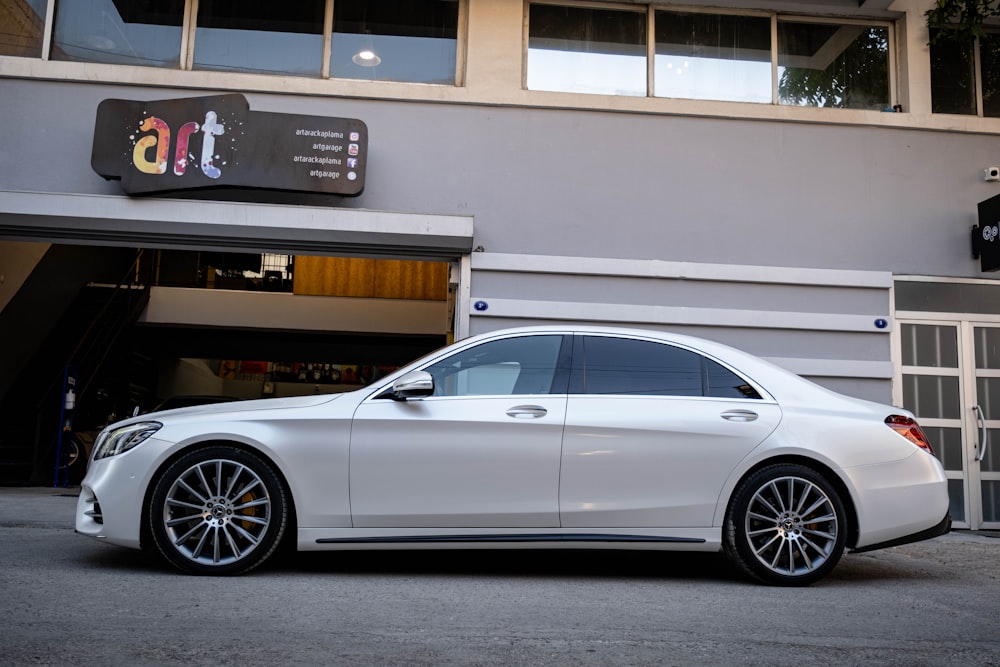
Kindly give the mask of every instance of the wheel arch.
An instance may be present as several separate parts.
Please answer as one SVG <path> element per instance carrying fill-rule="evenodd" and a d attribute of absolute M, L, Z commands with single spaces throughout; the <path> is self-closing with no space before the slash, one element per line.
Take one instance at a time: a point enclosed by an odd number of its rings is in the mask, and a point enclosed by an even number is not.
<path fill-rule="evenodd" d="M 851 493 L 844 481 L 831 467 L 818 460 L 806 456 L 791 454 L 784 454 L 759 461 L 745 471 L 735 482 L 732 486 L 724 510 L 723 517 L 727 516 L 736 495 L 736 491 L 747 478 L 764 468 L 777 464 L 796 464 L 809 468 L 824 477 L 830 484 L 834 486 L 841 499 L 848 521 L 848 530 L 846 536 L 846 547 L 853 548 L 857 543 L 859 532 L 859 521 L 856 507 Z"/>
<path fill-rule="evenodd" d="M 153 493 L 158 479 L 173 463 L 189 453 L 204 448 L 216 446 L 227 446 L 253 454 L 270 466 L 282 485 L 287 498 L 288 522 L 282 541 L 285 545 L 295 543 L 297 531 L 297 515 L 295 499 L 287 478 L 282 469 L 265 451 L 242 442 L 229 439 L 213 439 L 191 443 L 173 453 L 162 461 L 150 477 L 144 492 L 140 517 L 140 547 L 145 550 L 152 545 L 152 537 L 149 523 L 146 519 L 150 508 Z"/>

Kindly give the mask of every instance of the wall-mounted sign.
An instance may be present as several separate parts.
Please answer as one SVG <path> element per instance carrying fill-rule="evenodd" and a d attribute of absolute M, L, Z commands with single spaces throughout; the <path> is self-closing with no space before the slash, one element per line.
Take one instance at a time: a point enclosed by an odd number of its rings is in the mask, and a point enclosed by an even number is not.
<path fill-rule="evenodd" d="M 103 100 L 97 109 L 91 167 L 104 178 L 121 180 L 125 193 L 140 194 L 222 186 L 273 189 L 356 196 L 364 190 L 368 138 L 367 127 L 362 120 L 251 111 L 245 96 L 235 94 L 148 102 L 113 99 Z"/>
<path fill-rule="evenodd" d="M 972 237 L 973 257 L 980 259 L 982 272 L 1000 270 L 1000 194 L 978 204 L 979 225 L 972 228 Z"/>

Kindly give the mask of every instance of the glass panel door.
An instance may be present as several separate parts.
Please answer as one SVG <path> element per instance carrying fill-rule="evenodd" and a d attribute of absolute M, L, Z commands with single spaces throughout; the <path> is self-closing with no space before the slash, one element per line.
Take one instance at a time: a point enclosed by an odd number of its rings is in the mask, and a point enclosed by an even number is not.
<path fill-rule="evenodd" d="M 968 322 L 928 322 L 900 322 L 900 373 L 903 407 L 915 413 L 943 464 L 948 478 L 951 516 L 957 528 L 1000 529 L 1000 325 Z"/>
<path fill-rule="evenodd" d="M 970 496 L 967 480 L 965 447 L 967 423 L 962 407 L 965 403 L 962 396 L 963 385 L 960 368 L 960 323 L 901 323 L 901 381 L 904 407 L 916 415 L 931 442 L 935 452 L 942 462 L 947 473 L 951 516 L 956 527 L 969 528 Z"/>
<path fill-rule="evenodd" d="M 979 506 L 982 528 L 991 529 L 1000 528 L 1000 428 L 1000 325 L 977 325 L 970 325 L 974 346 L 975 368 L 976 428 L 973 464 L 970 468 L 970 484 L 974 484 L 972 496 Z"/>

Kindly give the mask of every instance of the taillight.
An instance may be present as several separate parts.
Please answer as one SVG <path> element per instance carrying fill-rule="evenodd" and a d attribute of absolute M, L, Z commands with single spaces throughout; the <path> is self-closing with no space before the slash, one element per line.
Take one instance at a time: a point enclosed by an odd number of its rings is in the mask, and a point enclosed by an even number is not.
<path fill-rule="evenodd" d="M 901 415 L 890 415 L 885 419 L 885 423 L 895 431 L 917 446 L 934 455 L 934 452 L 929 440 L 923 430 L 915 420 L 909 417 Z"/>

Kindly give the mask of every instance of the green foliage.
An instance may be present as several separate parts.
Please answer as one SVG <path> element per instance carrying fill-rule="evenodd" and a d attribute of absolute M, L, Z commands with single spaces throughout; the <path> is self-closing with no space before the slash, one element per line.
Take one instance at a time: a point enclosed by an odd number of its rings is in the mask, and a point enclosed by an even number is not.
<path fill-rule="evenodd" d="M 805 67 L 785 67 L 779 82 L 779 96 L 781 103 L 832 108 L 852 108 L 880 110 L 889 104 L 888 49 L 887 31 L 880 28 L 858 28 L 858 34 L 847 47 L 822 70 Z"/>
<path fill-rule="evenodd" d="M 984 35 L 985 31 L 984 25 L 990 18 L 1000 18 L 1000 0 L 937 0 L 934 8 L 926 12 L 927 25 L 931 32 L 931 43 L 937 42 L 947 32 L 954 39 L 970 42 Z"/>

